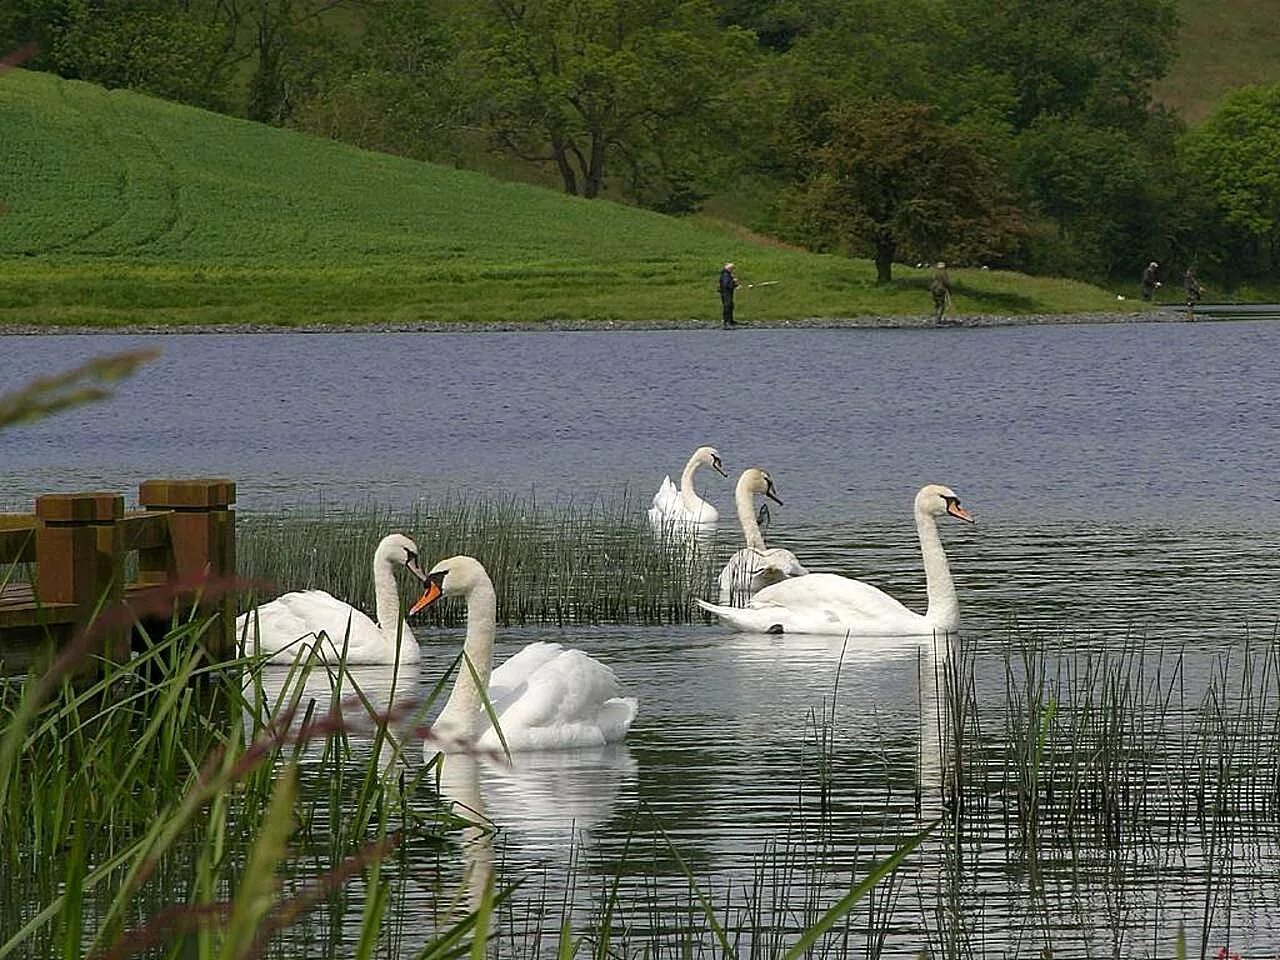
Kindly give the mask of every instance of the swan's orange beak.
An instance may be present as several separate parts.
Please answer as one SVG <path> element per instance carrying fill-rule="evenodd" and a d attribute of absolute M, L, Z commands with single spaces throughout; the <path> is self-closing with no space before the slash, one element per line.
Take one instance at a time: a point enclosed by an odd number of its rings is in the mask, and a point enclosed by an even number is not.
<path fill-rule="evenodd" d="M 425 589 L 422 595 L 409 610 L 409 615 L 413 615 L 435 602 L 442 594 L 441 586 L 435 580 L 429 580 Z"/>
<path fill-rule="evenodd" d="M 957 503 L 953 502 L 949 502 L 947 506 L 947 513 L 953 516 L 970 523 L 976 522 L 972 515 L 965 510 Z"/>

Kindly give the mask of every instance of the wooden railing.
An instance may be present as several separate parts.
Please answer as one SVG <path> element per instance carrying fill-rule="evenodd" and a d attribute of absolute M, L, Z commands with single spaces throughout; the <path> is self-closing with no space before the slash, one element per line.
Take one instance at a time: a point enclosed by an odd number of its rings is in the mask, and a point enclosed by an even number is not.
<path fill-rule="evenodd" d="M 132 605 L 149 591 L 206 577 L 226 578 L 235 576 L 235 484 L 225 479 L 197 480 L 148 480 L 139 487 L 139 511 L 124 512 L 124 497 L 117 493 L 52 494 L 36 497 L 34 514 L 0 515 L 0 584 L 6 584 L 0 591 L 0 661 L 27 661 L 47 655 L 101 616 L 95 635 L 96 652 L 116 662 L 129 657 L 132 629 L 130 617 L 102 615 Z M 174 596 L 174 605 L 183 610 L 196 603 L 203 612 L 221 614 L 206 639 L 211 657 L 220 658 L 234 655 L 234 599 L 225 591 L 205 600 L 199 590 Z M 126 583 L 127 559 L 137 553 L 137 578 Z M 24 569 L 34 570 L 31 577 L 14 577 Z"/>

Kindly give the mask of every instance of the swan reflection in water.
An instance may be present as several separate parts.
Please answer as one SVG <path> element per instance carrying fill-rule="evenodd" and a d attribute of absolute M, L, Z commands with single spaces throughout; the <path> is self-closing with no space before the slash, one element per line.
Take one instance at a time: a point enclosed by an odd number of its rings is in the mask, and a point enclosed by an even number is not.
<path fill-rule="evenodd" d="M 636 794 L 637 764 L 624 742 L 597 747 L 513 754 L 509 761 L 504 755 L 453 753 L 440 755 L 438 788 L 442 798 L 453 803 L 459 816 L 480 819 L 491 826 L 505 839 L 508 851 L 519 856 L 546 857 L 568 856 L 574 846 L 589 841 L 594 831 L 611 820 L 621 799 Z M 435 749 L 427 744 L 428 760 L 436 755 Z"/>
<path fill-rule="evenodd" d="M 916 785 L 923 813 L 940 816 L 947 794 L 954 790 L 950 765 L 955 758 L 947 684 L 954 681 L 960 633 L 909 637 L 869 637 L 804 634 L 771 635 L 756 633 L 735 633 L 724 640 L 722 647 L 743 670 L 726 669 L 719 678 L 724 696 L 749 703 L 751 688 L 762 674 L 771 677 L 776 704 L 783 705 L 792 717 L 827 708 L 827 698 L 839 694 L 834 723 L 841 743 L 832 744 L 838 752 L 843 741 L 880 737 L 881 721 L 870 722 L 881 708 L 916 728 Z M 747 739 L 778 738 L 777 712 L 759 711 L 736 717 L 739 735 Z M 809 735 L 808 726 L 792 725 L 793 736 Z"/>
<path fill-rule="evenodd" d="M 429 743 L 423 746 L 427 763 L 437 763 L 437 788 L 442 801 L 452 804 L 454 814 L 473 823 L 461 831 L 459 845 L 468 910 L 477 911 L 493 878 L 494 843 L 501 842 L 507 862 L 550 861 L 562 872 L 570 869 L 574 849 L 589 843 L 595 829 L 609 823 L 622 796 L 634 796 L 637 766 L 625 743 L 568 750 L 497 755 L 477 753 L 441 753 Z"/>
<path fill-rule="evenodd" d="M 256 726 L 270 724 L 291 710 L 290 731 L 296 733 L 308 719 L 313 722 L 330 715 L 341 718 L 344 738 L 348 744 L 371 743 L 377 732 L 377 718 L 392 712 L 394 707 L 411 705 L 419 693 L 420 676 L 417 664 L 385 665 L 346 665 L 345 670 L 316 654 L 287 669 L 274 666 L 247 671 L 244 680 L 245 713 L 244 718 L 246 740 L 253 737 Z M 396 755 L 396 737 L 386 737 L 379 746 L 379 766 L 385 771 Z"/>

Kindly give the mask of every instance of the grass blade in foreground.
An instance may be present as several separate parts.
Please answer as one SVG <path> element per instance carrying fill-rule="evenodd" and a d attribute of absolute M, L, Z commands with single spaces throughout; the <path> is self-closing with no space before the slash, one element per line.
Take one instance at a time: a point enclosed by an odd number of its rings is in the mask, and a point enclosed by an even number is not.
<path fill-rule="evenodd" d="M 906 857 L 916 850 L 938 825 L 939 821 L 935 821 L 899 848 L 889 857 L 874 867 L 868 875 L 835 904 L 812 926 L 802 936 L 784 955 L 783 960 L 795 960 L 805 954 L 817 940 L 847 913 L 883 878 L 897 868 Z"/>

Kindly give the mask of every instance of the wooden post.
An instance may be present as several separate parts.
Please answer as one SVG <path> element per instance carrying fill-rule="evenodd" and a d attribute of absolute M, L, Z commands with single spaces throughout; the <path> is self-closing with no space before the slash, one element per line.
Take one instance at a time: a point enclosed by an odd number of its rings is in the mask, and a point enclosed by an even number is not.
<path fill-rule="evenodd" d="M 139 550 L 139 582 L 158 585 L 175 580 L 202 577 L 230 577 L 235 575 L 235 517 L 231 506 L 236 500 L 235 482 L 223 479 L 196 480 L 147 480 L 139 486 L 139 503 L 146 510 L 172 510 L 169 520 L 171 549 Z M 205 612 L 221 614 L 220 620 L 210 638 L 210 652 L 218 659 L 235 656 L 234 597 L 228 593 L 211 603 L 201 605 Z"/>
<path fill-rule="evenodd" d="M 38 522 L 36 533 L 37 581 L 36 596 L 40 603 L 74 603 L 77 607 L 73 630 L 83 630 L 99 609 L 103 614 L 118 612 L 123 594 L 123 553 L 119 531 L 115 524 L 123 515 L 123 496 L 111 493 L 41 495 L 37 497 L 35 511 Z M 105 629 L 99 649 L 106 658 L 118 662 L 128 660 L 130 625 L 122 620 L 118 625 Z"/>

